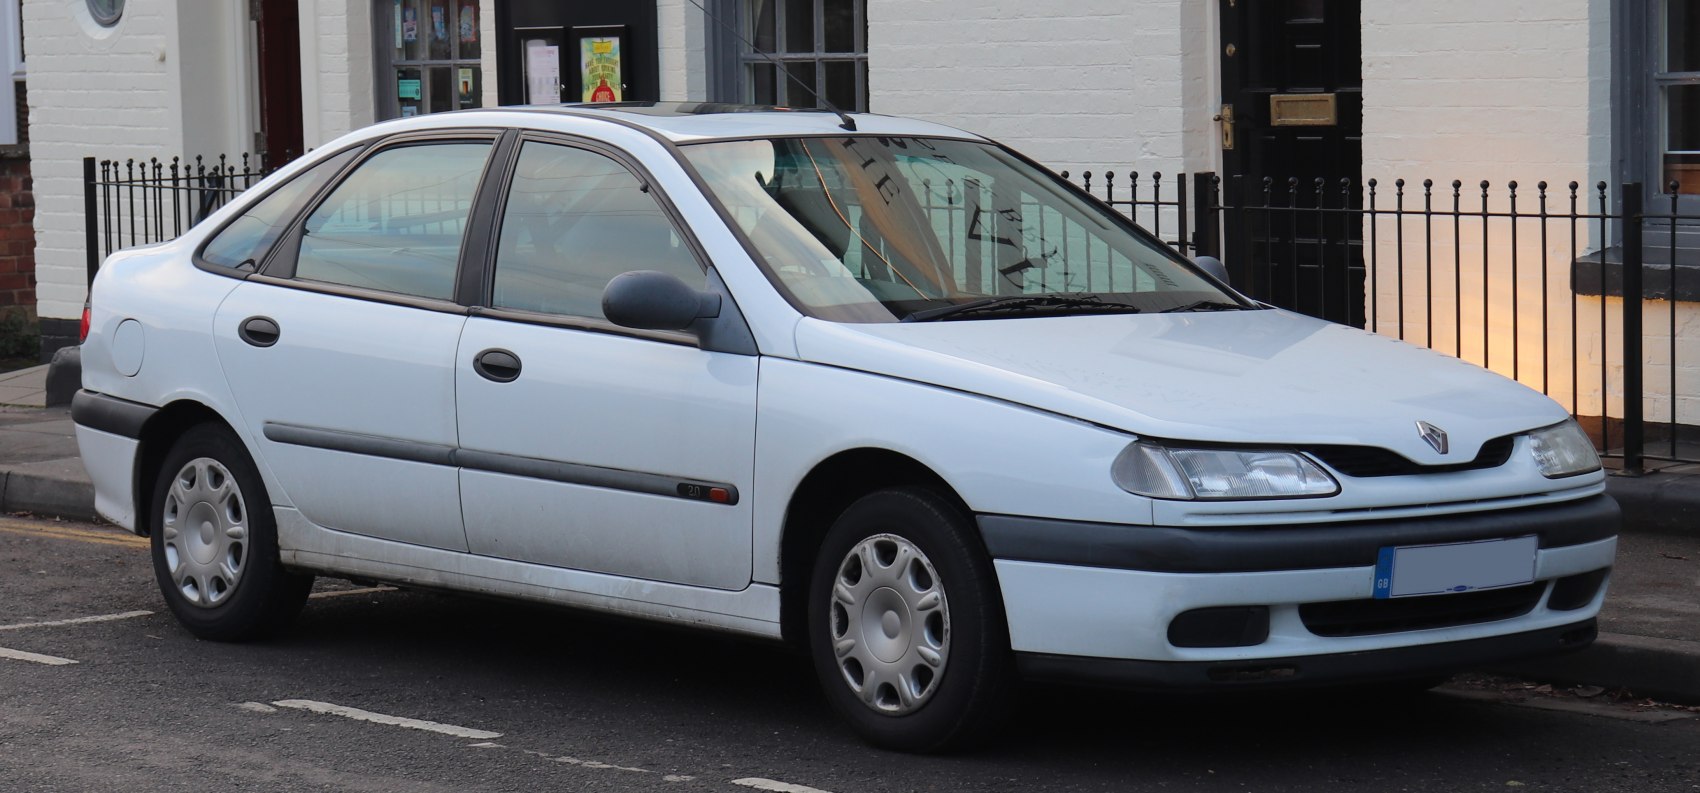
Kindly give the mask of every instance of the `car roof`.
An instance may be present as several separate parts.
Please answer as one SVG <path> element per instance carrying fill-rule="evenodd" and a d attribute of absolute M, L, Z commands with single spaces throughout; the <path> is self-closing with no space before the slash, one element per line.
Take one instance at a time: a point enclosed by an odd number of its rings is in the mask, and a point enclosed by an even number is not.
<path fill-rule="evenodd" d="M 805 135 L 846 135 L 841 118 L 832 111 L 769 106 L 700 102 L 623 102 L 613 103 L 510 106 L 432 115 L 437 118 L 452 116 L 460 123 L 477 123 L 478 116 L 516 112 L 595 118 L 642 128 L 678 143 L 706 140 Z M 939 124 L 909 118 L 863 113 L 850 114 L 858 133 L 921 137 L 943 137 L 985 140 L 981 136 Z M 503 120 L 497 125 L 508 126 L 510 122 Z"/>

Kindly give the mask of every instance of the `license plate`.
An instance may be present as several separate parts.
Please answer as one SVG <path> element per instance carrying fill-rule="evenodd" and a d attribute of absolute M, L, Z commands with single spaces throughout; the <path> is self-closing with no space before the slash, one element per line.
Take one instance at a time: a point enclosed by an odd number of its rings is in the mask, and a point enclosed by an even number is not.
<path fill-rule="evenodd" d="M 1380 549 L 1375 571 L 1374 598 L 1381 599 L 1466 592 L 1525 584 L 1533 581 L 1538 542 L 1535 535 L 1514 538 L 1443 544 L 1385 547 Z"/>

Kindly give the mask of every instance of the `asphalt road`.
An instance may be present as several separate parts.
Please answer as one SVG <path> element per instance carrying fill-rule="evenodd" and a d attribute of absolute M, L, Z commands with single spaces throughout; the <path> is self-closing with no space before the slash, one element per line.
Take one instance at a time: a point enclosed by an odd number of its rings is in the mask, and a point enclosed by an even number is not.
<path fill-rule="evenodd" d="M 287 637 L 263 644 L 226 645 L 196 641 L 174 623 L 158 598 L 142 541 L 103 527 L 0 517 L 0 791 L 526 791 L 939 791 L 1188 790 L 1231 791 L 1700 790 L 1700 713 L 1591 699 L 1531 695 L 1507 686 L 1455 686 L 1409 699 L 1308 695 L 1225 701 L 1171 700 L 1059 688 L 1029 689 L 1018 715 L 991 746 L 966 756 L 916 757 L 871 750 L 839 726 L 818 693 L 805 659 L 778 648 L 531 607 L 325 581 Z M 112 615 L 107 620 L 33 625 Z"/>

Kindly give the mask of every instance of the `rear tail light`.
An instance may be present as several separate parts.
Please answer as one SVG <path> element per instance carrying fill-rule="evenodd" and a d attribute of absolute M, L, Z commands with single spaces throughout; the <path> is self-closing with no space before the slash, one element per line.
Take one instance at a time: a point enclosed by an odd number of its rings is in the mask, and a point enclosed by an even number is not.
<path fill-rule="evenodd" d="M 88 336 L 90 330 L 91 314 L 91 307 L 86 301 L 81 314 L 79 329 L 79 343 L 85 342 Z"/>

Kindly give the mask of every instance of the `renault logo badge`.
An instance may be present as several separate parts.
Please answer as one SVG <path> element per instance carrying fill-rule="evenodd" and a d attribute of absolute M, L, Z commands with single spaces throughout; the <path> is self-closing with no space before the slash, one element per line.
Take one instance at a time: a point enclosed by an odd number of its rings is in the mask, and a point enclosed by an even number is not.
<path fill-rule="evenodd" d="M 1425 421 L 1417 421 L 1416 424 L 1420 437 L 1439 453 L 1443 455 L 1448 453 L 1448 437 L 1446 432 L 1440 428 Z"/>

